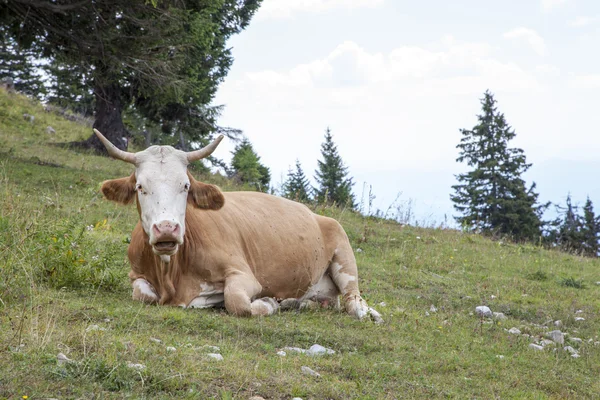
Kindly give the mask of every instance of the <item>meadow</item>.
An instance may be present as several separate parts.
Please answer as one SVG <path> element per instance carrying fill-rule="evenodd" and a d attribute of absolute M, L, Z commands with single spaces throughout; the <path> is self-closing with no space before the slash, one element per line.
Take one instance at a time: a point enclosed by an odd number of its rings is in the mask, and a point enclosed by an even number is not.
<path fill-rule="evenodd" d="M 267 318 L 235 318 L 220 310 L 187 310 L 132 302 L 125 249 L 138 216 L 135 208 L 116 205 L 103 199 L 99 189 L 102 180 L 129 175 L 133 167 L 107 158 L 66 149 L 55 144 L 89 137 L 91 126 L 69 120 L 20 95 L 0 91 L 0 398 L 134 398 L 245 399 L 258 395 L 266 399 L 302 399 L 497 398 L 551 399 L 568 398 L 596 398 L 600 392 L 600 299 L 600 262 L 534 246 L 490 239 L 449 229 L 417 228 L 332 207 L 314 206 L 314 212 L 337 218 L 346 229 L 357 258 L 361 290 L 365 299 L 382 314 L 385 324 L 355 320 L 339 310 L 323 309 L 283 312 Z M 313 356 L 286 351 L 285 357 L 276 353 L 287 346 L 308 348 L 316 343 L 334 350 L 336 354 Z M 224 177 L 195 172 L 196 179 L 217 184 L 225 190 L 237 189 Z M 487 318 L 477 315 L 474 308 L 484 305 L 506 317 Z M 550 343 L 547 333 L 554 330 L 565 332 L 565 344 Z M 303 365 L 319 373 L 319 378 L 302 372 Z M 224 360 L 215 360 L 207 354 L 219 352 Z M 521 333 L 507 332 L 516 327 Z"/>

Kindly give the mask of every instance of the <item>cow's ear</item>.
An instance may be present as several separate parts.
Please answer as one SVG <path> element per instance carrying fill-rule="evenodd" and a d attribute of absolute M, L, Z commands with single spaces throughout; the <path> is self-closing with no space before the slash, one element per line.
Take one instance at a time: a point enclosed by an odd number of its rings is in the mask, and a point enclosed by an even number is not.
<path fill-rule="evenodd" d="M 136 195 L 135 186 L 136 182 L 135 173 L 130 176 L 123 178 L 104 181 L 102 185 L 101 190 L 105 197 L 109 200 L 124 204 L 128 204 L 132 202 Z"/>
<path fill-rule="evenodd" d="M 188 172 L 188 174 L 190 181 L 190 186 L 188 194 L 188 201 L 196 207 L 201 209 L 218 210 L 223 207 L 225 200 L 224 196 L 220 189 L 217 186 L 196 181 Z"/>

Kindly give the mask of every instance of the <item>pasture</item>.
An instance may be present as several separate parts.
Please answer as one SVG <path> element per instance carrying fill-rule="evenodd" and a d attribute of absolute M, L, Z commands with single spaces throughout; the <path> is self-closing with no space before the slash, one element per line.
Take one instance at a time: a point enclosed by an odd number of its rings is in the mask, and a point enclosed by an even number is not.
<path fill-rule="evenodd" d="M 337 218 L 346 229 L 357 258 L 361 291 L 365 299 L 382 314 L 385 324 L 357 321 L 338 310 L 320 309 L 285 312 L 266 318 L 244 319 L 232 317 L 219 310 L 187 310 L 132 302 L 128 277 L 127 242 L 138 217 L 134 206 L 119 206 L 102 199 L 99 189 L 101 181 L 131 174 L 132 167 L 110 159 L 74 152 L 48 143 L 87 138 L 92 128 L 63 119 L 21 96 L 0 90 L 0 331 L 0 398 L 185 398 L 248 399 L 254 395 L 270 399 L 302 399 L 493 398 L 595 398 L 600 392 L 600 300 L 600 262 L 536 247 L 491 240 L 453 230 L 417 228 L 328 207 L 316 207 L 315 212 Z M 334 350 L 336 354 L 313 356 L 286 351 L 285 357 L 276 353 L 288 345 L 306 349 L 316 343 Z M 197 179 L 217 184 L 225 190 L 235 190 L 223 177 L 194 173 Z M 564 345 L 542 342 L 553 329 L 566 333 Z M 482 318 L 475 313 L 475 307 L 484 305 L 507 318 Z M 302 372 L 303 365 L 319 373 L 319 378 Z M 208 356 L 216 352 L 223 356 L 222 362 Z M 543 344 L 542 351 L 531 348 L 531 344 Z M 564 346 L 571 346 L 578 357 L 574 357 Z M 71 361 L 56 359 L 60 352 Z M 57 133 L 46 133 L 50 125 Z M 507 332 L 516 327 L 521 334 Z M 34 115 L 33 122 L 22 114 Z"/>

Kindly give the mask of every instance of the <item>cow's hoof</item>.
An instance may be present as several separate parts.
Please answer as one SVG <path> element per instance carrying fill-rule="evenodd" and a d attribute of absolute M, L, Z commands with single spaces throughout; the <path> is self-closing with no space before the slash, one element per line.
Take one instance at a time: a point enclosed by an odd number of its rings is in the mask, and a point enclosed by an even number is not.
<path fill-rule="evenodd" d="M 252 316 L 265 316 L 274 314 L 280 307 L 278 302 L 273 298 L 267 297 L 262 298 L 254 300 L 251 304 Z"/>

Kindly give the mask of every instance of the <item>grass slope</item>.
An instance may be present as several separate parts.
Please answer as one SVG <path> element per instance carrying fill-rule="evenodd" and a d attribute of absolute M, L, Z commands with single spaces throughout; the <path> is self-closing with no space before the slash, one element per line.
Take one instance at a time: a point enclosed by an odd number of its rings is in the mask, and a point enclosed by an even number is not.
<path fill-rule="evenodd" d="M 74 152 L 47 143 L 87 138 L 91 129 L 62 119 L 23 97 L 0 91 L 0 240 L 0 398 L 192 398 L 247 399 L 256 394 L 266 398 L 343 399 L 450 398 L 594 398 L 600 393 L 600 347 L 593 344 L 599 340 L 599 262 L 526 245 L 497 242 L 451 230 L 418 229 L 331 208 L 320 208 L 315 211 L 335 217 L 343 224 L 355 249 L 364 297 L 384 315 L 385 325 L 356 321 L 334 309 L 283 313 L 268 318 L 238 319 L 216 310 L 189 310 L 145 305 L 131 301 L 126 256 L 127 241 L 137 218 L 135 207 L 121 207 L 103 200 L 98 191 L 101 180 L 131 174 L 131 167 L 108 159 Z M 534 351 L 527 346 L 554 328 L 554 320 L 562 320 L 561 330 L 584 341 L 572 344 L 581 356 L 573 359 L 566 351 Z M 334 349 L 336 354 L 318 358 L 294 353 L 281 358 L 275 353 L 285 345 L 307 348 L 316 343 Z M 508 316 L 507 321 L 483 320 L 474 315 L 475 306 L 485 305 Z M 219 346 L 224 361 L 212 361 L 209 346 Z M 320 379 L 301 373 L 302 365 L 321 373 Z M 57 353 L 63 353 L 74 362 L 59 365 Z M 204 177 L 226 188 L 229 183 L 217 177 Z M 533 337 L 506 333 L 512 326 Z M 143 371 L 128 367 L 128 363 L 144 364 Z M 32 123 L 22 117 L 23 112 L 36 116 Z M 48 124 L 57 131 L 53 136 L 46 133 Z"/>

